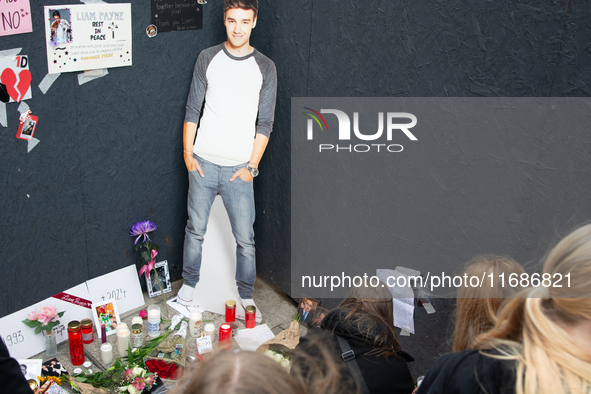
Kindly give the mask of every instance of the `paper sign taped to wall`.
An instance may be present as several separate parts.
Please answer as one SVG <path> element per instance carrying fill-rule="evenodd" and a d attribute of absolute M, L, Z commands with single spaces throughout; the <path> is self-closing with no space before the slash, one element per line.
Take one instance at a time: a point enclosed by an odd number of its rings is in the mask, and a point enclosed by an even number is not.
<path fill-rule="evenodd" d="M 32 32 L 31 12 L 29 0 L 19 0 L 18 2 L 15 0 L 0 0 L 0 36 L 4 36 Z"/>
<path fill-rule="evenodd" d="M 132 66 L 132 47 L 131 28 L 132 24 L 131 3 L 119 4 L 63 5 L 44 6 L 44 18 L 48 67 L 48 74 L 126 66 Z"/>
<path fill-rule="evenodd" d="M 1 62 L 0 63 L 0 81 L 2 84 L 2 91 L 3 93 L 0 98 L 4 102 L 19 102 L 22 100 L 30 99 L 32 96 L 31 82 L 32 78 L 29 68 L 29 58 L 25 55 L 18 55 Z"/>

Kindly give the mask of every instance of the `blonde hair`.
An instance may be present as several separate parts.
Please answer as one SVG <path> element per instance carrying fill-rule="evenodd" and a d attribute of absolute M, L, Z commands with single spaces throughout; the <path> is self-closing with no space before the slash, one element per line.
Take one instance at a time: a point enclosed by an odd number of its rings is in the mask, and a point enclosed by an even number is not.
<path fill-rule="evenodd" d="M 229 351 L 222 351 L 209 360 L 205 361 L 200 369 L 193 377 L 185 389 L 184 393 L 215 394 L 219 393 L 232 394 L 259 394 L 277 394 L 281 393 L 292 394 L 301 394 L 305 392 L 303 386 L 283 368 L 280 364 L 268 357 L 259 353 L 244 351 L 237 353 Z"/>
<path fill-rule="evenodd" d="M 220 394 L 339 394 L 356 393 L 356 389 L 352 389 L 355 385 L 342 379 L 343 368 L 334 361 L 328 348 L 317 339 L 310 335 L 308 343 L 308 349 L 292 350 L 289 355 L 291 362 L 290 373 L 276 361 L 263 354 L 247 351 L 241 351 L 236 353 L 231 350 L 222 351 L 210 358 L 198 363 L 191 371 L 185 371 L 184 381 L 179 381 L 175 387 L 185 387 L 171 392 L 189 394 Z M 310 347 L 314 348 L 314 353 L 309 352 Z"/>
<path fill-rule="evenodd" d="M 548 278 L 540 287 L 522 290 L 519 298 L 510 300 L 502 306 L 499 312 L 498 321 L 494 328 L 476 339 L 476 345 L 480 348 L 497 348 L 502 355 L 497 357 L 514 361 L 516 365 L 516 380 L 515 393 L 523 394 L 587 393 L 591 392 L 591 355 L 580 347 L 562 326 L 591 320 L 591 225 L 586 225 L 575 230 L 559 242 L 546 257 L 542 279 Z"/>
<path fill-rule="evenodd" d="M 510 257 L 491 255 L 480 255 L 469 262 L 463 273 L 469 278 L 473 276 L 480 278 L 484 277 L 484 282 L 481 286 L 466 286 L 458 288 L 457 297 L 457 306 L 455 316 L 455 326 L 453 351 L 457 352 L 471 348 L 474 340 L 477 336 L 493 328 L 497 321 L 496 314 L 504 299 L 511 296 L 516 292 L 508 285 L 509 275 L 514 274 L 520 275 L 525 272 L 521 266 Z M 500 274 L 504 274 L 506 287 L 501 285 Z M 492 284 L 488 276 L 492 274 Z"/>

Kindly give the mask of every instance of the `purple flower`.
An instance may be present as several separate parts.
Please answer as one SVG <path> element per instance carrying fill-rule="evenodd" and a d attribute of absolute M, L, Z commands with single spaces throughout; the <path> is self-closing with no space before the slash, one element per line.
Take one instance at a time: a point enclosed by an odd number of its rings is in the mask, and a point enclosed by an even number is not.
<path fill-rule="evenodd" d="M 153 222 L 149 221 L 144 221 L 142 222 L 138 222 L 132 226 L 130 232 L 130 236 L 137 236 L 136 240 L 135 240 L 134 244 L 136 244 L 143 234 L 143 238 L 144 237 L 142 242 L 146 242 L 146 239 L 151 240 L 148 235 L 148 233 L 157 229 L 157 226 Z"/>

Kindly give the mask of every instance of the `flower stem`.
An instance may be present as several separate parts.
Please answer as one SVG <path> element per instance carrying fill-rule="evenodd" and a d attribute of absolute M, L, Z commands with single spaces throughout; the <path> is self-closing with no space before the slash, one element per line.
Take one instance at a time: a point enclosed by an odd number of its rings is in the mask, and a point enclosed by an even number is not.
<path fill-rule="evenodd" d="M 154 272 L 156 276 L 157 281 L 161 291 L 162 297 L 163 297 L 167 313 L 167 317 L 170 318 L 170 315 L 166 300 L 164 292 L 162 288 L 161 283 L 158 276 L 156 268 L 154 268 Z"/>

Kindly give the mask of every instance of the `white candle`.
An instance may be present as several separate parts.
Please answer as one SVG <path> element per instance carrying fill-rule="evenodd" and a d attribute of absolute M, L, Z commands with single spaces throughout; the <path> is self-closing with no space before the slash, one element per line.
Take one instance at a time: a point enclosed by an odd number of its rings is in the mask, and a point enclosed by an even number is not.
<path fill-rule="evenodd" d="M 156 303 L 152 305 L 148 306 L 148 335 L 153 338 L 160 336 L 160 320 L 161 322 L 160 313 L 160 307 Z"/>
<path fill-rule="evenodd" d="M 134 316 L 132 320 L 132 325 L 137 324 L 143 324 L 143 321 L 141 317 L 139 316 Z"/>
<path fill-rule="evenodd" d="M 197 338 L 200 334 L 200 333 L 202 326 L 202 314 L 199 312 L 192 312 L 190 315 L 189 320 L 189 324 L 190 336 L 194 338 Z"/>
<path fill-rule="evenodd" d="M 209 323 L 204 326 L 205 335 L 210 337 L 210 338 L 213 343 L 215 332 L 215 325 L 211 323 Z"/>
<path fill-rule="evenodd" d="M 125 323 L 121 323 L 117 325 L 117 338 L 118 352 L 121 357 L 127 356 L 128 347 L 130 339 L 130 332 Z"/>
<path fill-rule="evenodd" d="M 113 359 L 113 349 L 111 344 L 109 343 L 103 343 L 100 348 L 101 352 L 101 356 L 102 360 L 105 365 L 105 366 L 111 363 Z"/>

